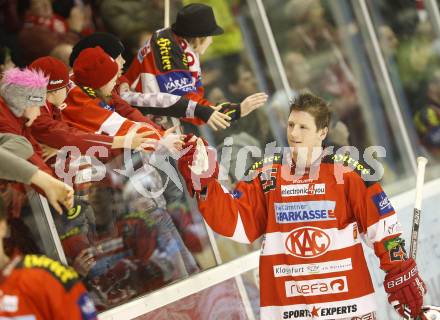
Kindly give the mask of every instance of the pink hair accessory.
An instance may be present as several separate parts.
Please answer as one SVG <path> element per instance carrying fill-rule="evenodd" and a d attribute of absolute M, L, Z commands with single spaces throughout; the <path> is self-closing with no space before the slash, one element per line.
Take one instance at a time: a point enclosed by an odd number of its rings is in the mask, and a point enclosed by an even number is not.
<path fill-rule="evenodd" d="M 39 70 L 30 70 L 26 68 L 24 69 L 14 68 L 4 72 L 2 82 L 6 84 L 10 84 L 18 86 L 33 88 L 39 88 L 46 87 L 48 83 L 49 78 L 44 75 L 44 73 Z"/>

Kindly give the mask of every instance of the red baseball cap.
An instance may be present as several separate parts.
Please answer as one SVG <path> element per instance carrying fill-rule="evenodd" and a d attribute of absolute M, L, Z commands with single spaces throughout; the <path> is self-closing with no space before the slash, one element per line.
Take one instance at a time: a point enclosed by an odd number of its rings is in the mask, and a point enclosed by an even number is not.
<path fill-rule="evenodd" d="M 49 77 L 49 81 L 47 87 L 47 92 L 57 90 L 63 88 L 67 86 L 69 81 L 69 72 L 67 66 L 60 60 L 50 56 L 46 56 L 37 59 L 32 62 L 29 66 L 30 69 L 41 70 L 45 75 Z"/>
<path fill-rule="evenodd" d="M 78 85 L 90 87 L 97 90 L 109 82 L 117 75 L 119 68 L 115 60 L 107 54 L 105 52 L 101 47 L 97 46 L 98 47 L 84 49 L 75 61 L 73 65 L 74 80 Z"/>

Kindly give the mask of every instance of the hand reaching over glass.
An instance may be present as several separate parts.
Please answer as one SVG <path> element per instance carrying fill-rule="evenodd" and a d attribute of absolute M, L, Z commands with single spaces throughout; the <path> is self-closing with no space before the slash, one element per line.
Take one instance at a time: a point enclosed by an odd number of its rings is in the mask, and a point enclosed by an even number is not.
<path fill-rule="evenodd" d="M 207 123 L 215 132 L 219 129 L 225 129 L 230 126 L 231 117 L 219 111 L 223 108 L 220 104 L 219 106 L 211 106 L 211 108 L 215 110 L 210 117 L 207 122 Z"/>
<path fill-rule="evenodd" d="M 31 183 L 41 188 L 44 192 L 48 201 L 60 215 L 63 211 L 61 205 L 65 207 L 66 209 L 70 209 L 73 205 L 73 196 L 74 192 L 72 188 L 68 185 L 61 181 L 56 179 L 42 170 L 38 170 L 31 178 Z"/>
<path fill-rule="evenodd" d="M 240 116 L 243 117 L 247 116 L 249 114 L 253 111 L 259 108 L 265 104 L 267 102 L 268 96 L 266 93 L 262 92 L 258 93 L 256 93 L 249 96 L 242 101 L 240 105 L 241 112 Z"/>

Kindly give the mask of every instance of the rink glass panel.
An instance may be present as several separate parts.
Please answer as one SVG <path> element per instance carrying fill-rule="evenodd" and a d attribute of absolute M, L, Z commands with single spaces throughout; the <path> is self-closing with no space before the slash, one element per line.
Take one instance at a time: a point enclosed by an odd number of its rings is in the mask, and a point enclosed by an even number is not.
<path fill-rule="evenodd" d="M 175 319 L 207 319 L 218 320 L 225 319 L 244 320 L 248 319 L 237 287 L 234 279 L 230 279 L 209 288 L 170 304 L 164 307 L 151 312 L 137 318 L 135 320 L 152 320 Z M 254 304 L 259 305 L 258 296 L 259 298 L 258 289 L 254 286 L 253 294 Z"/>
<path fill-rule="evenodd" d="M 427 176 L 427 180 L 437 178 L 440 171 L 439 165 L 440 153 L 440 54 L 439 29 L 435 27 L 434 16 L 429 11 L 432 5 L 439 5 L 432 1 L 420 1 L 417 5 L 416 1 L 396 1 L 391 2 L 374 0 L 367 2 L 369 10 L 379 41 L 401 110 L 404 115 L 408 132 L 411 136 L 418 154 L 429 158 Z"/>
<path fill-rule="evenodd" d="M 361 157 L 365 148 L 375 145 L 385 147 L 386 157 L 380 158 L 385 170 L 382 182 L 385 186 L 400 182 L 397 186 L 386 190 L 393 194 L 409 188 L 410 179 L 407 184 L 401 182 L 412 175 L 412 169 L 399 128 L 395 124 L 395 118 L 391 117 L 390 106 L 380 93 L 380 80 L 369 60 L 368 44 L 361 33 L 361 29 L 353 10 L 350 1 L 331 1 L 307 0 L 291 1 L 269 0 L 263 2 L 269 19 L 291 89 L 288 95 L 281 91 L 273 96 L 269 107 L 278 118 L 281 133 L 285 131 L 285 119 L 288 114 L 288 100 L 303 90 L 309 90 L 329 101 L 333 113 L 326 142 L 331 145 L 351 145 L 358 149 Z"/>
<path fill-rule="evenodd" d="M 3 207 L 7 214 L 9 227 L 9 236 L 4 240 L 5 253 L 10 256 L 17 252 L 24 254 L 44 254 L 54 259 L 59 259 L 56 246 L 55 246 L 48 221 L 44 215 L 43 205 L 38 194 L 34 191 L 18 183 L 8 182 L 4 180 L 0 180 L 0 196 L 3 202 Z"/>
<path fill-rule="evenodd" d="M 150 153 L 133 153 L 127 149 L 124 154 L 100 166 L 106 169 L 101 171 L 90 167 L 87 158 L 83 157 L 74 181 L 75 197 L 75 204 L 73 209 L 61 216 L 52 212 L 67 262 L 72 266 L 84 277 L 84 282 L 100 312 L 187 277 L 204 269 L 215 265 L 210 245 L 203 222 L 199 217 L 193 218 L 193 214 L 185 199 L 185 193 L 180 190 L 182 184 L 174 184 L 163 172 L 148 164 Z M 121 166 L 123 157 L 126 161 L 125 167 Z"/>

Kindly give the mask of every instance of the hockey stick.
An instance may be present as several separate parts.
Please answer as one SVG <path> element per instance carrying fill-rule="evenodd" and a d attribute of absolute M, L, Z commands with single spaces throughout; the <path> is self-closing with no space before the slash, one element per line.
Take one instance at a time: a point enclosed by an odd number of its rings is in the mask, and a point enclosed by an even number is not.
<path fill-rule="evenodd" d="M 428 161 L 425 157 L 418 157 L 417 160 L 418 165 L 416 185 L 415 205 L 414 207 L 412 227 L 411 237 L 410 250 L 409 256 L 415 260 L 416 260 L 417 250 L 418 235 L 419 231 L 421 211 L 422 197 L 423 186 L 424 182 L 425 168 Z"/>
<path fill-rule="evenodd" d="M 413 214 L 413 218 L 410 244 L 410 248 L 409 257 L 415 259 L 416 261 L 418 239 L 418 235 L 419 231 L 421 214 L 422 194 L 423 188 L 425 171 L 426 165 L 428 161 L 426 157 L 417 157 L 417 163 L 418 165 L 417 170 L 415 202 Z M 405 319 L 412 319 L 410 315 L 410 311 L 405 305 L 404 307 Z"/>

